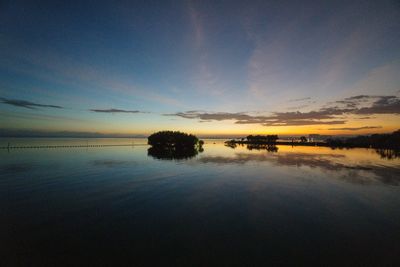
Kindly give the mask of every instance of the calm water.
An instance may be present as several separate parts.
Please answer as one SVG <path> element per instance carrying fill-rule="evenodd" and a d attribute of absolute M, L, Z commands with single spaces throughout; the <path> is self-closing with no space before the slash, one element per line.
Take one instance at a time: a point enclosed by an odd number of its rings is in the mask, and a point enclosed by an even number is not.
<path fill-rule="evenodd" d="M 0 266 L 34 266 L 69 264 L 74 265 L 120 265 L 130 263 L 167 263 L 177 265 L 256 265 L 293 263 L 332 264 L 355 263 L 380 266 L 400 263 L 400 158 L 368 149 L 332 150 L 328 148 L 279 146 L 277 151 L 225 147 L 220 140 L 207 140 L 203 152 L 185 159 L 168 160 L 156 155 L 149 155 L 144 139 L 133 140 L 137 146 L 92 148 L 76 148 L 0 150 Z M 132 139 L 20 139 L 2 139 L 0 144 L 39 144 L 132 143 Z"/>

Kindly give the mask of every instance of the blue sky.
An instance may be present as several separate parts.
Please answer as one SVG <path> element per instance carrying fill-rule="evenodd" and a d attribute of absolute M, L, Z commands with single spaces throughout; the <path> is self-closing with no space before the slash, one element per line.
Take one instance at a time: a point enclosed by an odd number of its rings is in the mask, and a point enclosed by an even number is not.
<path fill-rule="evenodd" d="M 321 132 L 325 133 L 384 132 L 399 128 L 400 97 L 400 4 L 396 1 L 156 1 L 79 2 L 7 1 L 0 6 L 0 128 L 9 129 L 52 131 L 79 131 L 146 134 L 156 130 L 169 129 L 191 131 L 199 134 Z M 335 111 L 328 117 L 319 116 L 329 108 L 342 109 L 339 103 L 355 96 L 365 96 L 352 101 L 353 109 Z M 58 106 L 62 108 L 29 105 L 29 103 Z M 16 104 L 15 100 L 28 101 L 28 105 Z M 301 114 L 302 118 L 290 116 L 294 112 Z M 365 107 L 375 107 L 366 113 Z M 246 115 L 246 122 L 238 115 Z M 308 114 L 317 114 L 312 119 Z"/>

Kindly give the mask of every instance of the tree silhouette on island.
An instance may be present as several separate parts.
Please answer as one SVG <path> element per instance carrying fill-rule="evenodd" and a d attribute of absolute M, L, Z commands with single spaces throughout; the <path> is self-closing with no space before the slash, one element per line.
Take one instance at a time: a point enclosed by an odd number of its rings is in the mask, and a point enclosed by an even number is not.
<path fill-rule="evenodd" d="M 234 148 L 238 145 L 246 145 L 251 148 L 260 147 L 271 148 L 271 146 L 281 145 L 304 146 L 321 146 L 335 148 L 365 148 L 388 149 L 400 151 L 400 130 L 395 131 L 395 132 L 387 134 L 376 134 L 352 137 L 344 137 L 330 138 L 325 141 L 317 141 L 319 142 L 308 141 L 305 136 L 301 136 L 296 143 L 293 139 L 291 141 L 282 140 L 278 141 L 278 135 L 250 135 L 245 138 L 232 139 L 225 142 L 225 145 Z M 399 155 L 396 153 L 392 155 Z M 273 151 L 275 149 L 269 149 Z"/>
<path fill-rule="evenodd" d="M 197 155 L 198 153 L 203 151 L 202 145 L 205 143 L 201 140 L 200 140 L 194 135 L 181 132 L 177 131 L 160 131 L 153 134 L 148 137 L 148 144 L 152 146 L 148 150 L 148 155 L 158 159 L 186 159 L 191 158 Z"/>
<path fill-rule="evenodd" d="M 237 144 L 251 144 L 270 145 L 274 145 L 276 144 L 279 137 L 277 136 L 279 135 L 265 135 L 267 136 L 262 135 L 258 135 L 252 136 L 254 135 L 250 135 L 245 138 L 247 139 L 241 138 L 239 139 L 241 140 L 234 140 L 234 139 L 224 142 L 229 146 Z"/>
<path fill-rule="evenodd" d="M 389 149 L 400 150 L 400 129 L 390 134 L 376 134 L 346 138 L 335 138 L 327 139 L 326 144 L 331 147 L 338 148 L 344 147 L 345 148 L 350 148 L 355 147 L 366 148 Z"/>
<path fill-rule="evenodd" d="M 235 140 L 233 139 L 225 142 L 225 145 L 234 148 L 238 145 L 236 144 L 242 145 L 246 144 L 247 145 L 247 149 L 251 150 L 255 149 L 256 150 L 266 150 L 270 152 L 277 152 L 278 150 L 277 146 L 276 145 L 278 139 L 278 135 L 258 135 L 252 136 L 254 135 L 250 135 L 245 138 L 240 138 L 240 140 Z"/>

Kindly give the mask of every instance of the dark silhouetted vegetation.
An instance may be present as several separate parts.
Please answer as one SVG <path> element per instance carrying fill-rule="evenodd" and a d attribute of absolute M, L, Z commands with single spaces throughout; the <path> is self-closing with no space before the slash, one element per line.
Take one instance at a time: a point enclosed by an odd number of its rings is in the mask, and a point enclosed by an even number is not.
<path fill-rule="evenodd" d="M 271 144 L 276 143 L 277 139 L 278 141 L 278 136 L 276 135 L 265 135 L 267 136 L 260 135 L 252 136 L 254 135 L 250 135 L 246 137 L 248 143 L 259 144 L 266 144 L 264 143 Z"/>
<path fill-rule="evenodd" d="M 400 150 L 386 149 L 376 149 L 376 153 L 380 155 L 381 158 L 385 159 L 389 159 L 389 160 L 393 159 L 400 158 Z"/>
<path fill-rule="evenodd" d="M 367 148 L 390 149 L 400 150 L 400 129 L 390 134 L 375 134 L 364 136 L 359 136 L 345 139 L 341 138 L 335 138 L 327 139 L 326 144 L 331 147 L 342 147 L 351 148 L 356 147 Z"/>
<path fill-rule="evenodd" d="M 248 150 L 266 150 L 270 152 L 276 152 L 278 151 L 278 147 L 276 145 L 278 139 L 278 135 L 258 135 L 252 136 L 254 135 L 250 135 L 245 138 L 233 139 L 225 142 L 225 145 L 232 148 L 236 148 L 237 145 L 246 145 Z"/>
<path fill-rule="evenodd" d="M 278 139 L 278 136 L 276 135 L 265 135 L 267 136 L 262 135 L 258 135 L 252 136 L 254 135 L 250 135 L 245 138 L 247 139 L 241 138 L 238 140 L 233 139 L 225 142 L 226 146 L 232 147 L 233 148 L 238 144 L 251 144 L 258 145 L 275 145 Z"/>
<path fill-rule="evenodd" d="M 255 149 L 256 145 L 265 145 L 263 146 L 272 145 L 289 145 L 296 146 L 294 145 L 307 146 L 322 146 L 334 148 L 371 148 L 380 149 L 376 151 L 383 157 L 388 158 L 393 158 L 398 157 L 400 149 L 400 129 L 390 134 L 376 134 L 361 136 L 346 138 L 330 138 L 325 141 L 309 142 L 305 136 L 301 136 L 299 142 L 281 140 L 280 142 L 277 135 L 268 135 L 264 136 L 260 135 L 250 135 L 245 138 L 239 138 L 226 141 L 225 145 L 234 149 L 237 145 L 250 145 L 249 147 Z"/>
<path fill-rule="evenodd" d="M 202 144 L 203 146 L 204 142 L 193 135 L 184 133 L 177 131 L 161 131 L 148 136 L 148 144 L 152 146 L 148 150 L 148 155 L 158 159 L 187 159 L 196 156 L 198 153 L 203 151 Z"/>
<path fill-rule="evenodd" d="M 150 147 L 148 150 L 148 155 L 152 157 L 157 159 L 168 160 L 173 160 L 188 159 L 194 157 L 200 152 L 202 152 L 202 149 L 192 148 L 171 149 L 158 146 L 153 146 L 155 147 Z"/>
<path fill-rule="evenodd" d="M 266 143 L 262 144 L 258 143 L 245 143 L 242 141 L 239 142 L 232 140 L 225 142 L 225 146 L 235 149 L 238 145 L 244 147 L 245 144 L 248 150 L 266 150 L 269 152 L 276 152 L 278 151 L 278 147 L 274 144 L 270 144 Z"/>
<path fill-rule="evenodd" d="M 236 142 L 234 140 L 230 140 L 225 142 L 225 146 L 232 148 L 236 148 L 237 146 Z"/>
<path fill-rule="evenodd" d="M 177 131 L 161 131 L 148 136 L 148 144 L 152 146 L 162 147 L 167 148 L 174 149 L 196 147 L 203 145 L 203 141 L 199 141 L 197 137 L 191 134 L 188 134 Z"/>
<path fill-rule="evenodd" d="M 247 144 L 247 149 L 250 150 L 265 150 L 269 152 L 276 152 L 278 151 L 278 147 L 276 145 L 272 144 Z"/>

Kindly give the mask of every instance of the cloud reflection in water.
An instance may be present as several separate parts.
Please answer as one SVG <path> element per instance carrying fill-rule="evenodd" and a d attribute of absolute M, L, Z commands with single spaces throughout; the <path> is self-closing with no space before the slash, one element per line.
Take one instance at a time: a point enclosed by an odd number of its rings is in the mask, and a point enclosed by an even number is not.
<path fill-rule="evenodd" d="M 395 167 L 370 164 L 360 164 L 362 163 L 353 164 L 349 161 L 346 155 L 340 154 L 317 154 L 293 152 L 288 153 L 284 152 L 272 153 L 249 153 L 239 152 L 231 156 L 207 156 L 199 158 L 198 161 L 205 164 L 218 164 L 222 165 L 229 164 L 245 164 L 251 162 L 264 162 L 278 166 L 293 168 L 301 168 L 307 171 L 307 168 L 318 169 L 326 173 L 326 177 L 337 177 L 351 183 L 362 184 L 370 184 L 375 182 L 398 186 L 400 183 L 400 169 Z"/>

